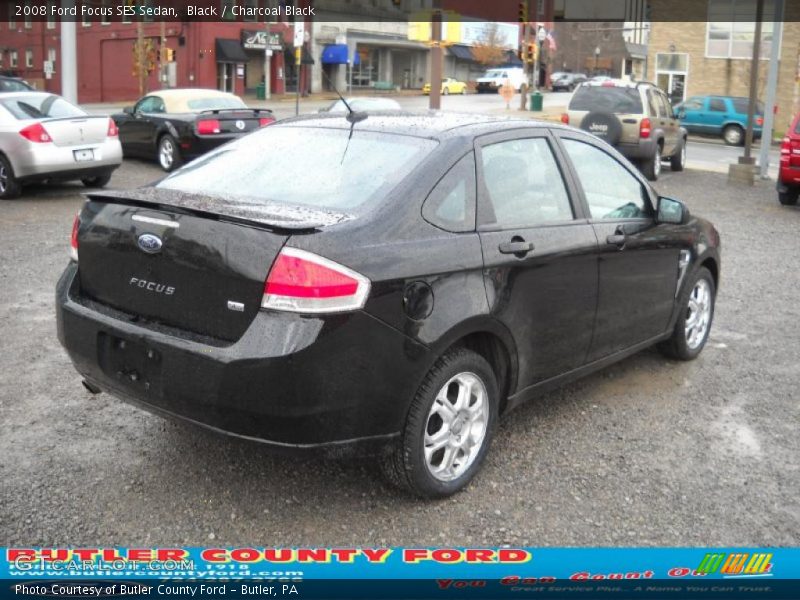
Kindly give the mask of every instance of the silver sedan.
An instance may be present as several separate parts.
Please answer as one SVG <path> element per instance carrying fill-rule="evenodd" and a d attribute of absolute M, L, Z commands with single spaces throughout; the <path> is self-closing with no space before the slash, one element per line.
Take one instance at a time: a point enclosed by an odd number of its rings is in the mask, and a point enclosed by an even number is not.
<path fill-rule="evenodd" d="M 59 96 L 47 93 L 27 91 L 0 94 L 0 199 L 14 198 L 20 194 L 24 183 L 37 181 L 81 180 L 86 186 L 101 187 L 107 184 L 113 171 L 122 163 L 122 153 L 116 125 L 109 116 L 91 116 Z"/>

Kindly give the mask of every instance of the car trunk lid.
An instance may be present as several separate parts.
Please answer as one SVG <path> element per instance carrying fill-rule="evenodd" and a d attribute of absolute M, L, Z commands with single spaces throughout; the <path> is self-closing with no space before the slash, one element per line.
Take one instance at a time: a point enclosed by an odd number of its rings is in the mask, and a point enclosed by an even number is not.
<path fill-rule="evenodd" d="M 60 147 L 77 146 L 88 144 L 95 144 L 104 142 L 108 134 L 109 126 L 109 116 L 82 116 L 77 117 L 46 119 L 40 121 L 55 145 Z"/>
<path fill-rule="evenodd" d="M 78 240 L 80 294 L 129 314 L 133 320 L 142 319 L 226 341 L 235 341 L 241 337 L 260 309 L 266 277 L 274 260 L 291 234 L 302 232 L 311 233 L 330 223 L 339 222 L 344 217 L 314 211 L 264 206 L 247 206 L 219 199 L 154 188 L 91 194 L 82 214 Z"/>
<path fill-rule="evenodd" d="M 195 127 L 199 135 L 234 134 L 246 133 L 258 129 L 268 122 L 274 121 L 274 117 L 271 111 L 259 109 L 225 109 L 204 111 L 198 114 L 195 124 Z"/>

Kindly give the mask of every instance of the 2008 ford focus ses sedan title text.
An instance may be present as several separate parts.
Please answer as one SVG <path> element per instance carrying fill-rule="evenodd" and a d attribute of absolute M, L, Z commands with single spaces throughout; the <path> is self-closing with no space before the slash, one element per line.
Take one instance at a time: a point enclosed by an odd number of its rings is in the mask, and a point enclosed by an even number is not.
<path fill-rule="evenodd" d="M 466 485 L 482 464 L 500 415 L 536 393 L 602 367 L 656 343 L 670 357 L 687 360 L 698 356 L 709 335 L 720 268 L 719 235 L 711 224 L 690 214 L 680 201 L 659 197 L 634 168 L 609 146 L 587 134 L 564 126 L 440 113 L 378 113 L 305 117 L 279 122 L 213 151 L 152 186 L 126 192 L 92 192 L 73 226 L 72 259 L 57 286 L 58 334 L 90 391 L 106 391 L 156 413 L 281 447 L 326 449 L 339 455 L 351 450 L 378 454 L 389 479 L 423 497 L 447 496 Z"/>

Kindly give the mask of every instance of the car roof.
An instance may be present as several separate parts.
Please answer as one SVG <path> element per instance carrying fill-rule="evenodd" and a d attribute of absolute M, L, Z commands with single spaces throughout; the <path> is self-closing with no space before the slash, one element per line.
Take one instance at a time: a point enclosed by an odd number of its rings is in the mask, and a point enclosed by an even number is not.
<path fill-rule="evenodd" d="M 54 94 L 50 92 L 47 92 L 35 90 L 21 90 L 17 91 L 3 92 L 1 97 L 5 100 L 17 97 L 44 96 L 58 96 L 58 94 Z"/>
<path fill-rule="evenodd" d="M 379 111 L 371 112 L 367 111 L 368 118 L 355 124 L 355 130 L 379 132 L 437 139 L 462 135 L 475 135 L 508 129 L 521 128 L 536 128 L 555 127 L 560 125 L 523 119 L 515 119 L 475 114 L 440 111 Z M 301 127 L 312 127 L 348 129 L 352 126 L 343 113 L 329 114 L 322 113 L 302 116 L 281 120 L 272 126 Z"/>
<path fill-rule="evenodd" d="M 145 97 L 153 96 L 161 98 L 164 102 L 166 106 L 167 112 L 173 113 L 184 112 L 195 112 L 187 106 L 190 100 L 205 98 L 233 98 L 241 100 L 242 99 L 233 94 L 213 89 L 199 88 L 179 88 L 177 89 L 157 90 L 145 95 Z"/>

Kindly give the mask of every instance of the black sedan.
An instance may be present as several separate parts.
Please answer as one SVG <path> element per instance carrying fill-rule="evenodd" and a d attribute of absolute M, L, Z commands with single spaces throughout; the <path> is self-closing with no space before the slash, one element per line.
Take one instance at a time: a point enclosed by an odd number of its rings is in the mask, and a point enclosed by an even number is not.
<path fill-rule="evenodd" d="M 384 113 L 301 117 L 280 122 L 208 154 L 151 187 L 119 192 L 94 191 L 74 223 L 71 260 L 57 286 L 58 335 L 90 392 L 105 391 L 161 415 L 182 419 L 217 431 L 283 448 L 319 448 L 341 456 L 352 449 L 379 454 L 389 479 L 423 497 L 445 496 L 465 487 L 483 462 L 500 415 L 540 392 L 597 370 L 656 343 L 667 356 L 687 361 L 698 356 L 709 336 L 720 269 L 720 236 L 710 223 L 691 214 L 680 201 L 658 196 L 636 168 L 608 145 L 581 131 L 554 124 L 484 118 L 476 115 Z"/>
<path fill-rule="evenodd" d="M 124 156 L 155 159 L 165 171 L 171 171 L 182 164 L 223 144 L 275 121 L 272 111 L 265 109 L 248 108 L 238 96 L 209 89 L 173 89 L 154 92 L 140 99 L 134 106 L 125 108 L 123 112 L 112 117 L 117 125 Z"/>

